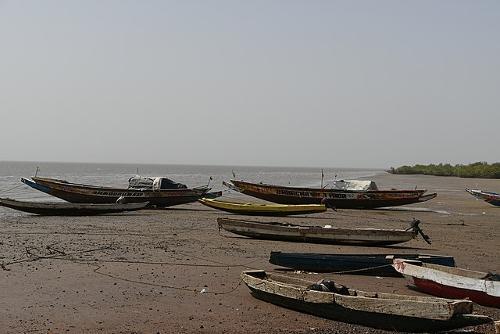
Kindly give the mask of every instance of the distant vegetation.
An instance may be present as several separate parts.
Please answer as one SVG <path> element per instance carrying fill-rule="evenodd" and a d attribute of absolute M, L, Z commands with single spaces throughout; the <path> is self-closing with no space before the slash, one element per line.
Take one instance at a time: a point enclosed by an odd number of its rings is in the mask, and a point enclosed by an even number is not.
<path fill-rule="evenodd" d="M 462 165 L 438 164 L 422 165 L 418 164 L 413 166 L 403 166 L 396 168 L 391 167 L 388 173 L 399 174 L 419 174 L 441 176 L 453 176 L 465 178 L 491 178 L 500 179 L 500 162 L 489 164 L 486 162 L 477 162 L 467 165 Z"/>

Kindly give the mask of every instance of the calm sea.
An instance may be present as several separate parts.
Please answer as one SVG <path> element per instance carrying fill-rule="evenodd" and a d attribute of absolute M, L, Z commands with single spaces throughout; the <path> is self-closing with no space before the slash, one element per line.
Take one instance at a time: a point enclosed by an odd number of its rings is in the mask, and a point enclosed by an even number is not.
<path fill-rule="evenodd" d="M 43 201 L 57 200 L 57 199 L 29 187 L 20 182 L 20 178 L 33 176 L 38 168 L 38 176 L 42 176 L 58 178 L 73 182 L 97 185 L 127 187 L 129 178 L 138 173 L 143 176 L 165 176 L 179 182 L 186 184 L 190 187 L 207 184 L 212 176 L 210 183 L 214 190 L 225 190 L 221 181 L 233 178 L 233 171 L 237 179 L 283 185 L 304 186 L 319 186 L 321 182 L 321 168 L 258 167 L 232 166 L 167 165 L 117 164 L 75 163 L 29 162 L 6 162 L 0 161 L 0 197 L 6 197 L 24 200 Z M 368 178 L 383 172 L 382 170 L 369 169 L 324 168 L 324 185 L 335 179 L 345 179 Z M 0 207 L 0 217 L 15 216 L 21 214 L 8 208 Z M 230 197 L 238 197 L 239 195 L 233 192 L 224 194 Z"/>

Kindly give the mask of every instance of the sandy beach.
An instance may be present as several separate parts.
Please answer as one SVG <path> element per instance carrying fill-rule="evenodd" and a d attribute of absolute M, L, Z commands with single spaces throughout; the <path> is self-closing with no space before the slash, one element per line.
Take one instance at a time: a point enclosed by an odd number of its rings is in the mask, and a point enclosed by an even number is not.
<path fill-rule="evenodd" d="M 410 176 L 383 174 L 374 178 L 380 188 L 425 188 L 439 196 L 428 202 L 406 206 L 407 210 L 342 210 L 313 215 L 288 218 L 255 218 L 264 221 L 285 221 L 310 224 L 329 224 L 333 226 L 406 228 L 414 217 L 421 220 L 423 231 L 432 238 L 432 245 L 425 244 L 421 237 L 399 246 L 376 248 L 252 240 L 218 230 L 216 218 L 229 215 L 195 203 L 162 210 L 146 210 L 133 213 L 90 217 L 45 217 L 26 214 L 0 222 L 0 262 L 4 263 L 0 285 L 0 327 L 2 333 L 245 333 L 385 333 L 379 330 L 328 320 L 282 308 L 253 298 L 239 277 L 242 270 L 249 268 L 276 270 L 268 261 L 270 251 L 371 253 L 376 252 L 415 252 L 452 255 L 459 267 L 482 271 L 500 272 L 499 230 L 500 209 L 475 199 L 463 190 L 468 187 L 500 191 L 500 180 L 466 179 L 425 176 Z M 414 295 L 424 295 L 407 287 L 407 280 L 399 278 L 304 273 L 299 275 L 315 282 L 325 276 L 353 288 L 369 291 L 380 291 Z M 500 320 L 500 310 L 474 305 L 475 312 Z M 483 326 L 476 329 L 483 333 L 494 333 L 493 327 Z"/>

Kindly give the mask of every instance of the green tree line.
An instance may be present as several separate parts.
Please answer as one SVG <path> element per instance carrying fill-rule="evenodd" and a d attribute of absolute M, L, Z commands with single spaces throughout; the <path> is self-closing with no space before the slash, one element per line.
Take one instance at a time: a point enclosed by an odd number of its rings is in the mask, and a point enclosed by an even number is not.
<path fill-rule="evenodd" d="M 489 164 L 486 162 L 476 162 L 471 164 L 465 165 L 460 164 L 454 165 L 448 164 L 431 164 L 427 165 L 417 164 L 413 166 L 403 166 L 396 168 L 391 167 L 388 173 L 399 174 L 419 174 L 441 176 L 453 176 L 465 178 L 489 178 L 500 179 L 500 162 Z"/>

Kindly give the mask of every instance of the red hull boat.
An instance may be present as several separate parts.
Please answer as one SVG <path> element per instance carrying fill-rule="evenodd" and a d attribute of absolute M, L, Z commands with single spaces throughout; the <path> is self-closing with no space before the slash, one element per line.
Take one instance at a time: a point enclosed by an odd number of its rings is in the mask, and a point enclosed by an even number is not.
<path fill-rule="evenodd" d="M 481 305 L 500 308 L 500 275 L 468 270 L 459 268 L 455 268 L 409 260 L 395 259 L 392 266 L 400 273 L 407 277 L 411 278 L 418 289 L 426 293 L 436 296 L 447 298 L 455 298 L 462 299 L 467 298 Z"/>

